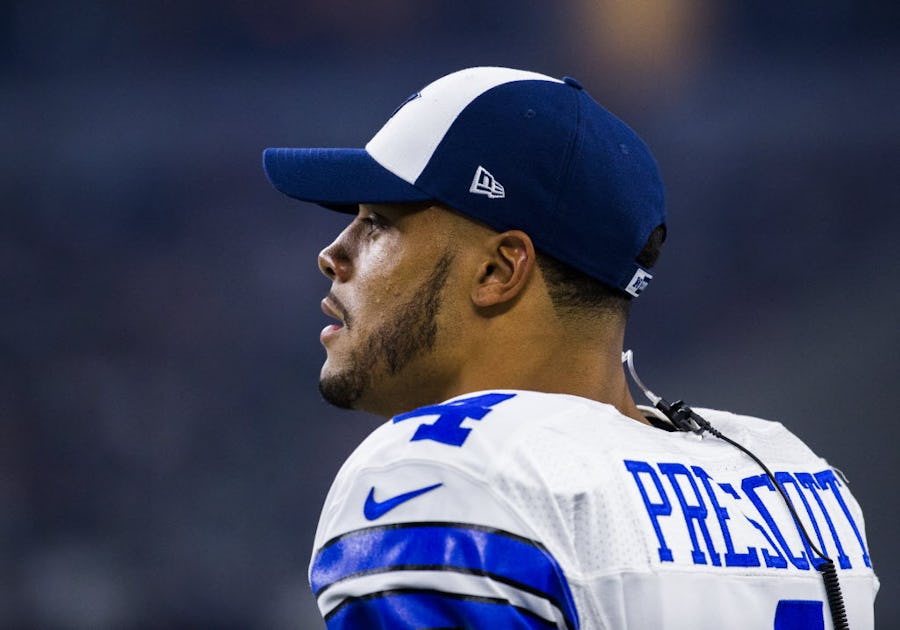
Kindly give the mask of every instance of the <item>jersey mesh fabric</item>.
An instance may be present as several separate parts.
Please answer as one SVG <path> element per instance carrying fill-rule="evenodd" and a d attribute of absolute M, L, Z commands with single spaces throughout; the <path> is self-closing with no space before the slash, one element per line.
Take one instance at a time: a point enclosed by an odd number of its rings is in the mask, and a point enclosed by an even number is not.
<path fill-rule="evenodd" d="M 683 433 L 668 433 L 622 416 L 611 406 L 571 396 L 515 391 L 477 420 L 465 420 L 462 425 L 471 429 L 461 445 L 415 438 L 421 426 L 437 423 L 438 412 L 383 425 L 354 452 L 339 474 L 325 506 L 316 539 L 317 548 L 337 536 L 371 526 L 360 509 L 372 488 L 389 496 L 440 482 L 441 488 L 400 506 L 376 523 L 388 527 L 419 522 L 456 522 L 497 529 L 541 543 L 564 571 L 583 629 L 642 627 L 677 628 L 772 627 L 775 605 L 785 598 L 822 603 L 822 583 L 817 571 L 786 568 L 725 566 L 723 536 L 700 477 L 688 478 L 691 470 L 709 472 L 717 500 L 727 512 L 735 550 L 764 549 L 769 544 L 744 514 L 763 522 L 748 497 L 731 498 L 719 482 L 735 493 L 741 491 L 741 480 L 754 479 L 762 472 L 743 454 L 719 439 Z M 719 430 L 754 451 L 776 471 L 830 472 L 827 463 L 778 423 L 711 410 L 697 410 Z M 854 627 L 872 627 L 871 610 L 878 583 L 872 570 L 861 563 L 861 553 L 848 524 L 837 527 L 854 567 L 841 573 Z M 656 515 L 658 530 L 637 490 L 638 476 L 628 471 L 625 461 L 639 461 L 658 477 L 669 502 L 669 514 Z M 706 500 L 708 511 L 695 521 L 684 515 L 673 485 L 676 479 L 690 506 Z M 768 488 L 760 487 L 757 492 L 784 530 L 785 511 Z M 842 488 L 848 508 L 864 534 L 861 512 L 848 488 Z M 651 504 L 663 504 L 654 485 L 641 478 Z M 802 556 L 795 532 L 785 531 L 786 541 Z M 662 535 L 675 561 L 661 562 Z M 691 546 L 701 551 L 702 563 L 691 562 Z M 836 520 L 843 517 L 834 501 L 829 506 Z M 705 543 L 700 520 L 712 537 Z M 667 472 L 675 469 L 685 471 L 684 478 Z M 481 391 L 460 398 L 484 395 Z"/>

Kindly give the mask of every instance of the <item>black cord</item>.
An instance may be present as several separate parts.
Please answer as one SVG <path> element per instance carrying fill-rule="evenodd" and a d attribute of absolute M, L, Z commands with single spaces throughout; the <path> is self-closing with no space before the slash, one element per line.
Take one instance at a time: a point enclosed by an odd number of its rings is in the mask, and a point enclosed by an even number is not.
<path fill-rule="evenodd" d="M 757 463 L 780 494 L 798 528 L 809 547 L 821 560 L 816 568 L 822 575 L 833 624 L 834 630 L 849 630 L 845 607 L 837 573 L 834 562 L 815 546 L 805 527 L 799 518 L 791 500 L 773 474 L 763 462 L 745 447 L 724 435 L 682 401 L 671 404 L 649 390 L 639 378 L 634 366 L 632 350 L 623 353 L 622 358 L 635 382 L 647 397 L 672 423 L 678 430 L 694 432 L 700 435 L 707 432 L 732 445 L 747 455 Z"/>
<path fill-rule="evenodd" d="M 835 630 L 850 630 L 836 568 L 833 561 L 822 552 L 814 543 L 798 515 L 792 502 L 781 485 L 766 465 L 754 454 L 742 445 L 724 435 L 716 429 L 705 419 L 696 413 L 681 400 L 670 404 L 660 397 L 655 405 L 679 430 L 700 433 L 707 432 L 739 449 L 759 465 L 781 496 L 799 530 L 810 548 L 821 560 L 817 567 L 814 561 L 814 566 L 822 575 L 833 624 Z"/>

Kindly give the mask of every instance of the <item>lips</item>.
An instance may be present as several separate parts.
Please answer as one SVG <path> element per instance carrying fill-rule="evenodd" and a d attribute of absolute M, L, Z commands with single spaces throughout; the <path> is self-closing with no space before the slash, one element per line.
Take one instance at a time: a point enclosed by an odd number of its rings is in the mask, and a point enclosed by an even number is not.
<path fill-rule="evenodd" d="M 333 303 L 331 296 L 324 298 L 321 302 L 321 309 L 324 314 L 332 318 L 340 321 L 342 325 L 345 325 L 345 317 L 339 307 Z"/>
<path fill-rule="evenodd" d="M 342 309 L 335 303 L 336 299 L 332 296 L 328 296 L 321 301 L 321 309 L 324 314 L 339 321 L 339 324 L 330 324 L 323 329 L 320 334 L 320 339 L 321 343 L 326 344 L 331 339 L 347 327 L 347 321 Z"/>

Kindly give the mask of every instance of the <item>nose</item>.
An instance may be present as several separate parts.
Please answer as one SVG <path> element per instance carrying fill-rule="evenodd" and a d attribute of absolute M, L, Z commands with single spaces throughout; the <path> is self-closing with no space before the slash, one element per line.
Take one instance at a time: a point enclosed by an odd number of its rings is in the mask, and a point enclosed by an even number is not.
<path fill-rule="evenodd" d="M 350 260 L 343 239 L 344 234 L 342 233 L 329 245 L 320 252 L 318 256 L 318 265 L 321 272 L 333 281 L 346 281 L 350 276 L 351 271 Z"/>

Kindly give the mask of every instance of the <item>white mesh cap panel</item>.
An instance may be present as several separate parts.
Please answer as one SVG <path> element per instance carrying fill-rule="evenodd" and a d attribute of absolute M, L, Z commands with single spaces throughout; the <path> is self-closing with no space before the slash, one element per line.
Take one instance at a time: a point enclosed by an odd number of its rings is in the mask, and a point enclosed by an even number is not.
<path fill-rule="evenodd" d="M 444 76 L 422 89 L 417 97 L 412 97 L 394 114 L 365 147 L 368 153 L 382 166 L 410 184 L 414 184 L 429 162 L 435 150 L 457 117 L 472 101 L 485 92 L 499 85 L 513 81 L 530 80 L 542 80 L 561 83 L 558 79 L 538 73 L 498 67 L 478 67 L 463 70 Z"/>

